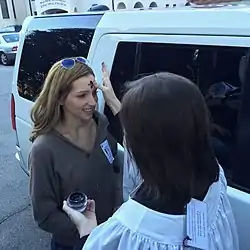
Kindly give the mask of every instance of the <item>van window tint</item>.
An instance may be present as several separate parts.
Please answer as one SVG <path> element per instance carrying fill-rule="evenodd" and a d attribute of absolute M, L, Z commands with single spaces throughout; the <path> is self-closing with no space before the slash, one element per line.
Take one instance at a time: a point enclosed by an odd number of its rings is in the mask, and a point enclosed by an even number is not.
<path fill-rule="evenodd" d="M 126 82 L 133 80 L 135 69 L 135 61 L 137 50 L 137 45 L 134 43 L 126 42 L 122 42 L 118 44 L 117 51 L 115 56 L 111 73 L 110 77 L 116 96 L 121 100 L 122 97 L 126 87 Z M 111 121 L 112 113 L 108 106 L 106 104 L 104 111 L 105 115 L 108 117 L 109 121 Z"/>
<path fill-rule="evenodd" d="M 34 101 L 40 92 L 45 78 L 51 66 L 57 61 L 65 57 L 80 56 L 87 58 L 90 47 L 96 26 L 101 16 L 99 15 L 95 15 L 91 16 L 80 16 L 44 18 L 37 18 L 27 32 L 22 52 L 20 63 L 18 78 L 18 87 L 19 95 L 24 98 L 29 100 Z"/>
<path fill-rule="evenodd" d="M 246 56 L 249 48 L 214 46 L 186 45 L 167 44 L 145 43 L 132 43 L 136 49 L 135 65 L 129 70 L 134 71 L 133 79 L 137 79 L 146 75 L 158 72 L 165 71 L 181 75 L 191 80 L 198 85 L 204 96 L 210 112 L 211 128 L 214 149 L 218 160 L 223 167 L 227 176 L 228 180 L 231 185 L 238 185 L 244 188 L 250 189 L 250 183 L 246 187 L 245 177 L 244 173 L 240 178 L 235 178 L 236 174 L 239 177 L 240 168 L 235 164 L 235 160 L 238 144 L 239 120 L 240 122 L 242 92 L 244 81 L 244 74 L 248 65 L 242 62 L 246 61 Z M 111 74 L 112 78 L 113 70 L 118 71 L 119 65 L 122 72 L 123 64 L 122 60 L 126 57 L 128 50 L 122 50 L 118 45 L 117 52 L 120 56 L 120 61 L 114 62 L 113 68 Z M 131 79 L 131 75 L 122 77 L 121 83 Z M 119 97 L 122 97 L 123 92 L 119 92 Z M 119 80 L 117 78 L 114 87 Z"/>
<path fill-rule="evenodd" d="M 125 90 L 125 83 L 129 81 L 133 80 L 135 72 L 135 61 L 137 50 L 137 45 L 134 43 L 124 42 L 122 42 L 118 44 L 117 51 L 114 60 L 111 75 L 110 77 L 114 88 L 114 90 L 119 99 L 121 99 L 123 94 Z"/>

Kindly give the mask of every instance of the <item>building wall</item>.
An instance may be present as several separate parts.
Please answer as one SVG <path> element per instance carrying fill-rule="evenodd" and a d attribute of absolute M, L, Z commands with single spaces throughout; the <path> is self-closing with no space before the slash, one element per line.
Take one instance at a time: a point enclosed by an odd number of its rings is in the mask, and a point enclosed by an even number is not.
<path fill-rule="evenodd" d="M 127 10 L 128 9 L 133 9 L 136 7 L 146 8 L 153 7 L 157 7 L 164 8 L 167 6 L 172 7 L 175 5 L 184 5 L 188 1 L 184 0 L 113 0 L 114 2 L 114 8 L 117 9 L 124 9 L 125 6 Z M 73 5 L 75 5 L 79 11 L 80 12 L 88 10 L 91 5 L 94 4 L 100 4 L 105 5 L 112 9 L 112 0 L 86 0 L 82 1 L 76 0 L 71 0 Z"/>
<path fill-rule="evenodd" d="M 84 12 L 88 10 L 93 4 L 100 4 L 105 5 L 112 9 L 112 1 L 115 9 L 120 9 L 126 7 L 126 9 L 132 9 L 136 6 L 137 7 L 141 7 L 148 8 L 153 1 L 155 0 L 6 0 L 9 14 L 9 18 L 3 18 L 2 11 L 0 7 L 0 28 L 8 25 L 12 25 L 16 24 L 21 25 L 26 17 L 30 15 L 34 15 L 39 14 L 39 7 L 40 3 L 45 3 L 50 1 L 54 2 L 54 3 L 58 1 L 59 3 L 64 1 L 68 3 L 66 10 L 71 13 L 76 12 Z M 154 6 L 165 7 L 167 3 L 171 6 L 172 3 L 179 4 L 187 1 L 185 0 L 156 0 Z M 52 9 L 56 5 L 51 5 Z"/>
<path fill-rule="evenodd" d="M 12 8 L 12 4 L 11 0 L 7 0 L 6 2 L 7 2 L 8 11 L 9 15 L 9 18 L 5 18 L 3 17 L 2 8 L 0 8 L 0 27 L 3 27 L 7 25 L 15 24 L 15 19 L 14 14 Z"/>
<path fill-rule="evenodd" d="M 67 12 L 72 12 L 71 7 L 71 1 L 73 0 L 37 0 L 35 1 L 36 5 L 36 10 L 39 15 L 41 14 L 45 14 L 50 13 L 54 10 L 58 10 L 59 11 L 61 10 Z"/>
<path fill-rule="evenodd" d="M 125 9 L 144 8 L 146 9 L 156 7 L 161 8 L 177 6 L 184 5 L 188 1 L 184 0 L 114 0 L 115 9 L 122 9 L 127 8 Z"/>
<path fill-rule="evenodd" d="M 21 25 L 26 17 L 30 15 L 30 13 L 29 0 L 7 0 L 8 11 L 9 13 L 9 18 L 3 18 L 2 11 L 1 7 L 0 10 L 0 28 L 9 25 L 14 25 L 16 24 Z"/>
<path fill-rule="evenodd" d="M 172 7 L 175 5 L 183 5 L 188 1 L 184 0 L 50 0 L 53 3 L 62 1 L 67 2 L 67 11 L 71 13 L 76 12 L 84 12 L 88 10 L 93 4 L 100 4 L 105 5 L 112 9 L 112 1 L 113 1 L 115 10 L 116 9 L 121 9 L 125 7 L 127 8 L 125 9 L 132 9 L 136 7 L 146 8 L 153 7 L 158 7 L 165 8 L 167 4 L 167 6 Z M 41 6 L 40 2 L 48 2 L 49 0 L 35 0 L 36 6 L 37 11 L 38 9 L 38 14 L 42 14 L 39 10 Z M 51 4 L 52 9 L 53 7 L 58 6 Z"/>
<path fill-rule="evenodd" d="M 43 14 L 45 13 L 41 13 L 41 5 L 48 4 L 50 6 L 49 10 L 54 9 L 59 6 L 60 10 L 60 4 L 67 3 L 67 6 L 63 9 L 70 13 L 77 12 L 84 12 L 88 10 L 93 4 L 100 4 L 108 6 L 111 10 L 113 5 L 115 9 L 128 9 L 141 8 L 160 7 L 158 8 L 172 7 L 185 4 L 188 0 L 6 0 L 7 2 L 9 13 L 9 19 L 3 19 L 1 8 L 0 9 L 0 27 L 3 27 L 7 25 L 21 24 L 27 16 L 32 15 Z M 14 9 L 12 8 L 14 4 Z"/>
<path fill-rule="evenodd" d="M 0 28 L 9 25 L 18 24 L 22 24 L 24 20 L 27 16 L 32 15 L 46 14 L 46 12 L 42 14 L 40 10 L 41 5 L 48 4 L 50 5 L 49 12 L 56 7 L 60 6 L 60 3 L 67 2 L 67 6 L 63 9 L 69 13 L 78 12 L 84 12 L 88 10 L 93 4 L 100 4 L 108 6 L 111 10 L 114 4 L 114 9 L 125 9 L 144 8 L 157 7 L 161 8 L 172 7 L 186 4 L 187 0 L 6 0 L 7 2 L 9 14 L 9 18 L 3 18 L 2 11 L 0 7 Z M 56 11 L 51 12 L 56 14 Z M 231 0 L 224 0 L 229 1 Z M 230 1 L 236 1 L 232 0 Z"/>
<path fill-rule="evenodd" d="M 24 20 L 26 17 L 31 15 L 31 11 L 29 5 L 29 0 L 13 0 L 15 6 L 16 14 L 16 23 L 18 24 L 22 24 Z"/>

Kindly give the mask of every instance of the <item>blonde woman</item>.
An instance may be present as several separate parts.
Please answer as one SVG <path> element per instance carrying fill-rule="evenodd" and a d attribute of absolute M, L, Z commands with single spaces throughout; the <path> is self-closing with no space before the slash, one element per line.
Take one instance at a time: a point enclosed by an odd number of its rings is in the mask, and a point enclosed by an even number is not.
<path fill-rule="evenodd" d="M 30 140 L 33 142 L 29 156 L 29 166 L 31 171 L 30 186 L 30 192 L 35 220 L 39 227 L 52 234 L 51 249 L 56 250 L 71 250 L 80 238 L 75 226 L 61 209 L 62 202 L 73 192 L 84 192 L 88 198 L 94 199 L 96 203 L 96 211 L 98 224 L 107 220 L 121 203 L 122 198 L 121 185 L 121 172 L 115 162 L 117 147 L 117 141 L 109 134 L 109 123 L 105 116 L 95 111 L 97 102 L 97 87 L 94 74 L 86 59 L 80 57 L 76 58 L 66 58 L 54 64 L 50 70 L 45 81 L 44 86 L 31 111 L 31 118 L 34 124 Z M 120 102 L 111 100 L 108 104 L 115 115 L 120 111 Z M 103 77 L 107 75 L 106 68 L 103 64 Z M 105 150 L 110 153 L 105 155 Z M 105 83 L 103 88 L 105 92 Z"/>

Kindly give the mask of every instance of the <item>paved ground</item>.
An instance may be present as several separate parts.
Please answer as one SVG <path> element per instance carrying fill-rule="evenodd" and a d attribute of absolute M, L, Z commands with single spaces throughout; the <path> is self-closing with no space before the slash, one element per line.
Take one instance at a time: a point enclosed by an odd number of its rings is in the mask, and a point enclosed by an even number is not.
<path fill-rule="evenodd" d="M 37 228 L 33 221 L 30 204 L 28 193 L 28 178 L 16 163 L 14 156 L 15 148 L 15 136 L 11 128 L 10 113 L 10 98 L 13 67 L 6 67 L 0 66 L 0 136 L 0 250 L 44 250 L 49 249 L 49 238 L 47 234 Z"/>

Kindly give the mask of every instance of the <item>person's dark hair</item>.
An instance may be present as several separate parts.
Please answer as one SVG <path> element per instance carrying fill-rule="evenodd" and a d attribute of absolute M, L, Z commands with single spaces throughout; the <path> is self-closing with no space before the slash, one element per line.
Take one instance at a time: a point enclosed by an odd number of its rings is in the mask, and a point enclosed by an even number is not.
<path fill-rule="evenodd" d="M 198 87 L 186 78 L 170 73 L 158 73 L 153 75 L 144 77 L 132 83 L 123 98 L 120 115 L 125 133 L 126 145 L 131 155 L 134 159 L 144 180 L 145 185 L 152 191 L 156 191 L 157 195 L 163 195 L 167 200 L 175 198 L 180 199 L 185 205 L 196 194 L 197 182 L 201 183 L 212 183 L 217 180 L 218 176 L 219 168 L 212 149 L 210 137 L 210 125 L 207 108 L 202 95 Z"/>

